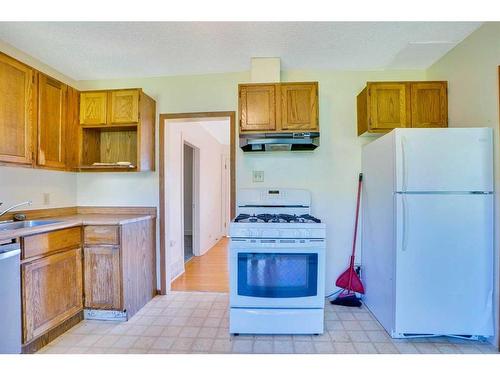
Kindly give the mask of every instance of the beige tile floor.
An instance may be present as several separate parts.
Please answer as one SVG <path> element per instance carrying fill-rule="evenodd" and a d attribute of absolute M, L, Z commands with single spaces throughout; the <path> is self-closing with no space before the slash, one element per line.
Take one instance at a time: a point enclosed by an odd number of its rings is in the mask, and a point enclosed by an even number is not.
<path fill-rule="evenodd" d="M 366 308 L 354 308 L 335 306 L 327 303 L 325 313 L 325 333 L 319 336 L 309 335 L 253 335 L 230 336 L 228 332 L 228 295 L 224 293 L 174 292 L 168 295 L 156 297 L 135 315 L 130 321 L 121 323 L 92 321 L 83 321 L 39 351 L 39 353 L 172 353 L 361 353 L 469 353 L 473 354 L 496 353 L 496 349 L 489 344 L 450 338 L 428 338 L 397 340 L 391 339 Z"/>

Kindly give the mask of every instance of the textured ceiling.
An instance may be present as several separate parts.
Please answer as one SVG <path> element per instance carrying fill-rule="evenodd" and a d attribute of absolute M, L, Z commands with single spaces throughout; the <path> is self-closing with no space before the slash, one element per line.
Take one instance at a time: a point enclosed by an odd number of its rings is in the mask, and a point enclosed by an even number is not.
<path fill-rule="evenodd" d="M 243 71 L 250 70 L 250 57 L 280 57 L 282 70 L 297 69 L 377 70 L 384 69 L 425 69 L 481 25 L 479 22 L 242 22 L 0 22 L 0 39 L 31 55 L 75 80 L 195 74 Z"/>

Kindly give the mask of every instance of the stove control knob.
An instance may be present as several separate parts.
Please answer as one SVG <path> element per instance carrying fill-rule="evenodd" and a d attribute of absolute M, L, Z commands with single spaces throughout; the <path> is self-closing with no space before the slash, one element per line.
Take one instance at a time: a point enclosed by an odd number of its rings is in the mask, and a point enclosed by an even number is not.
<path fill-rule="evenodd" d="M 305 238 L 311 237 L 311 234 L 309 230 L 304 230 L 302 234 L 302 237 Z"/>

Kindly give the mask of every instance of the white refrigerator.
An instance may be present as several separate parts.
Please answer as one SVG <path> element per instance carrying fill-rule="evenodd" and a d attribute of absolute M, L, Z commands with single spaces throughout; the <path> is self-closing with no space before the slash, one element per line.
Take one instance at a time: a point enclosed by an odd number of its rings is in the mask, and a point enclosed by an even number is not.
<path fill-rule="evenodd" d="M 493 316 L 493 275 L 494 269 L 493 236 L 493 147 L 492 128 L 446 128 L 442 129 L 397 129 L 364 146 L 362 154 L 363 189 L 362 208 L 362 253 L 363 277 L 366 291 L 364 303 L 393 338 L 399 338 L 423 335 L 440 335 L 485 337 L 494 335 Z"/>

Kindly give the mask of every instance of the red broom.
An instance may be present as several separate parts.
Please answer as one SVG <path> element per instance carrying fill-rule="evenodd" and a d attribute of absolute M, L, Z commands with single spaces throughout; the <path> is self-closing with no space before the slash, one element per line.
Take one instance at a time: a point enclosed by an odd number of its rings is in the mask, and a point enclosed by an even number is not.
<path fill-rule="evenodd" d="M 359 213 L 360 202 L 362 183 L 362 173 L 359 174 L 356 211 L 352 251 L 350 258 L 350 263 L 348 269 L 340 275 L 336 281 L 336 286 L 344 289 L 335 300 L 331 301 L 331 304 L 347 306 L 361 306 L 361 302 L 356 296 L 355 292 L 364 294 L 364 287 L 359 277 L 354 268 L 355 254 L 357 236 Z"/>

